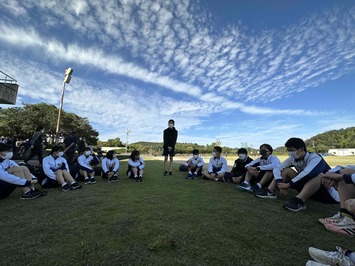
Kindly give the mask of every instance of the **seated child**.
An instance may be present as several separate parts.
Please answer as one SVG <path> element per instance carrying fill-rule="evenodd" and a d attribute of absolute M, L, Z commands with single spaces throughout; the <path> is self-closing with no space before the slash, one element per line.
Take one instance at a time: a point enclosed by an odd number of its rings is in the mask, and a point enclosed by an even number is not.
<path fill-rule="evenodd" d="M 237 186 L 238 189 L 243 190 L 250 191 L 255 193 L 265 185 L 273 180 L 273 172 L 274 168 L 278 166 L 280 163 L 279 159 L 276 156 L 272 155 L 273 149 L 269 144 L 263 144 L 259 147 L 260 157 L 254 160 L 245 166 L 247 170 L 246 174 L 245 179 L 242 184 Z M 252 187 L 251 184 L 253 182 L 255 183 Z"/>
<path fill-rule="evenodd" d="M 129 178 L 134 179 L 135 182 L 143 182 L 143 171 L 144 167 L 145 167 L 143 158 L 140 157 L 140 155 L 139 151 L 135 150 L 131 153 L 129 160 L 128 158 L 128 167 L 127 174 Z"/>
<path fill-rule="evenodd" d="M 65 192 L 71 190 L 80 189 L 81 187 L 74 179 L 70 174 L 69 167 L 67 163 L 66 159 L 63 158 L 64 152 L 64 147 L 57 145 L 52 148 L 50 155 L 44 158 L 42 165 L 45 176 L 46 176 L 42 182 L 42 187 L 48 188 L 53 187 L 57 187 L 55 186 L 61 185 L 62 191 Z"/>
<path fill-rule="evenodd" d="M 184 165 L 188 167 L 188 174 L 186 178 L 187 179 L 196 179 L 197 177 L 202 175 L 202 169 L 204 164 L 204 160 L 199 156 L 199 150 L 195 149 L 192 152 L 193 156 L 188 161 L 184 162 Z"/>
<path fill-rule="evenodd" d="M 32 199 L 37 198 L 46 194 L 47 193 L 42 192 L 35 188 L 35 184 L 39 181 L 31 174 L 27 167 L 23 166 L 19 166 L 15 161 L 9 160 L 13 157 L 12 147 L 4 143 L 0 143 L 0 199 L 8 197 L 17 187 L 21 187 L 23 194 L 21 195 L 21 199 Z"/>
<path fill-rule="evenodd" d="M 102 178 L 107 179 L 109 183 L 116 182 L 118 182 L 118 172 L 120 164 L 116 154 L 114 150 L 109 150 L 106 154 L 106 159 L 105 157 L 102 161 Z"/>
<path fill-rule="evenodd" d="M 85 147 L 83 151 L 83 154 L 78 157 L 78 160 L 79 172 L 84 178 L 85 185 L 86 184 L 95 184 L 96 182 L 95 177 L 95 173 L 93 168 L 92 165 L 95 165 L 99 163 L 99 161 L 96 156 L 92 153 L 92 149 L 89 147 Z"/>
<path fill-rule="evenodd" d="M 218 181 L 224 182 L 225 181 L 224 176 L 228 168 L 227 161 L 224 157 L 221 156 L 222 148 L 218 146 L 215 146 L 213 152 L 213 157 L 210 158 L 208 167 L 208 171 L 203 171 L 203 179 Z"/>
<path fill-rule="evenodd" d="M 247 170 L 245 166 L 253 161 L 248 155 L 248 151 L 244 148 L 240 148 L 239 150 L 238 148 L 237 154 L 239 158 L 235 160 L 234 165 L 231 171 L 225 173 L 225 177 L 226 181 L 236 183 L 238 184 L 243 182 L 244 181 Z"/>

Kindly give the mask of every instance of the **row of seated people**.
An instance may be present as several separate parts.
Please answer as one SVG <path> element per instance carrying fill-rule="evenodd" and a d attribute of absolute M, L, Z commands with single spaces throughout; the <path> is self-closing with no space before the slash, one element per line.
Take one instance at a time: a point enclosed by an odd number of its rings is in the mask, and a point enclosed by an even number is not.
<path fill-rule="evenodd" d="M 0 199 L 8 197 L 17 187 L 21 187 L 22 191 L 21 199 L 34 199 L 46 195 L 46 191 L 41 191 L 34 186 L 38 183 L 44 188 L 48 188 L 60 186 L 63 192 L 83 188 L 79 184 L 77 180 L 83 179 L 84 184 L 96 184 L 94 165 L 98 165 L 99 161 L 96 156 L 92 153 L 90 147 L 86 147 L 81 155 L 78 157 L 77 162 L 78 171 L 74 178 L 70 171 L 67 161 L 63 156 L 64 152 L 64 148 L 58 145 L 53 147 L 50 154 L 42 160 L 42 168 L 36 176 L 31 172 L 26 164 L 20 165 L 11 159 L 13 155 L 11 146 L 0 142 Z M 119 169 L 119 161 L 114 151 L 112 150 L 107 153 L 107 157 L 102 160 L 102 177 L 107 179 L 109 183 L 117 182 L 118 178 L 117 173 Z M 143 177 L 144 161 L 139 152 L 135 149 L 128 160 L 128 166 L 127 175 L 136 182 L 143 182 Z"/>
<path fill-rule="evenodd" d="M 259 151 L 261 156 L 253 161 L 249 156 L 246 149 L 242 148 L 238 150 L 238 158 L 234 163 L 233 167 L 229 173 L 227 161 L 221 154 L 223 149 L 218 146 L 214 147 L 213 154 L 209 161 L 207 170 L 203 169 L 204 163 L 203 159 L 199 156 L 198 150 L 193 150 L 193 157 L 188 160 L 184 164 L 188 172 L 187 179 L 196 179 L 197 176 L 201 175 L 203 179 L 225 182 L 230 182 L 237 183 L 238 190 L 252 192 L 256 197 L 260 198 L 277 199 L 276 190 L 279 190 L 280 194 L 287 196 L 289 189 L 295 189 L 298 194 L 287 201 L 282 205 L 285 209 L 296 212 L 306 209 L 305 201 L 310 198 L 325 203 L 336 204 L 340 204 L 340 211 L 334 216 L 318 220 L 324 225 L 327 230 L 342 234 L 355 236 L 355 166 L 338 166 L 332 169 L 326 162 L 322 156 L 314 152 L 308 152 L 305 142 L 299 138 L 290 138 L 285 144 L 289 156 L 282 164 L 276 155 L 272 155 L 273 149 L 269 144 L 261 144 Z"/>

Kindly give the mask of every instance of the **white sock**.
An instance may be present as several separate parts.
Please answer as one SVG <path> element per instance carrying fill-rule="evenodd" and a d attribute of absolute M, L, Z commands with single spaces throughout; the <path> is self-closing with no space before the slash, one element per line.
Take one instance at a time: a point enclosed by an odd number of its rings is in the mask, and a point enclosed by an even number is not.
<path fill-rule="evenodd" d="M 248 185 L 249 185 L 249 182 L 245 180 L 244 183 Z"/>
<path fill-rule="evenodd" d="M 64 187 L 67 183 L 65 182 L 60 186 Z"/>
<path fill-rule="evenodd" d="M 190 170 L 189 172 L 190 176 L 192 173 Z"/>
<path fill-rule="evenodd" d="M 72 185 L 76 183 L 76 181 L 74 181 L 71 183 Z"/>
<path fill-rule="evenodd" d="M 259 190 L 262 186 L 261 187 L 260 183 L 255 184 L 259 187 Z"/>

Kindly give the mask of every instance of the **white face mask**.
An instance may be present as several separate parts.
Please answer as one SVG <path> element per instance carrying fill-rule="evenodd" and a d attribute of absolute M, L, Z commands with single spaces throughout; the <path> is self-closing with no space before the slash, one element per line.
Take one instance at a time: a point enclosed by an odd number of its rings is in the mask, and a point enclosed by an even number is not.
<path fill-rule="evenodd" d="M 1 158 L 6 159 L 11 159 L 13 156 L 13 152 L 5 152 L 5 156 Z"/>
<path fill-rule="evenodd" d="M 200 156 L 198 155 L 193 155 L 193 158 L 196 159 Z"/>
<path fill-rule="evenodd" d="M 289 151 L 288 154 L 289 157 L 296 159 L 298 159 L 300 155 L 297 155 L 297 151 Z"/>
<path fill-rule="evenodd" d="M 245 160 L 247 155 L 245 154 L 240 154 L 238 155 L 239 159 L 244 160 Z"/>
<path fill-rule="evenodd" d="M 84 155 L 85 154 L 87 156 L 91 155 L 91 151 L 85 151 Z"/>
<path fill-rule="evenodd" d="M 174 126 L 174 124 L 168 124 L 169 128 L 171 128 L 171 130 Z"/>
<path fill-rule="evenodd" d="M 213 157 L 216 157 L 216 152 L 213 151 L 212 153 Z"/>
<path fill-rule="evenodd" d="M 60 151 L 62 152 L 58 152 L 58 156 L 61 157 L 64 155 L 64 152 Z"/>

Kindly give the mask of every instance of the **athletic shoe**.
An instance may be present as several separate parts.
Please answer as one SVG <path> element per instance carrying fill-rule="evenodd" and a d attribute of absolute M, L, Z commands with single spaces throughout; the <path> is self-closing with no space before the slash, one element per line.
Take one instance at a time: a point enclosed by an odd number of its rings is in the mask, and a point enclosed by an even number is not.
<path fill-rule="evenodd" d="M 191 179 L 192 178 L 192 174 L 188 174 L 186 177 L 186 179 Z"/>
<path fill-rule="evenodd" d="M 340 247 L 338 246 L 336 247 L 337 251 L 323 251 L 323 250 L 311 247 L 309 249 L 309 253 L 312 258 L 316 261 L 323 264 L 330 265 L 336 265 L 349 266 L 354 265 L 351 261 L 345 254 L 345 251 Z"/>
<path fill-rule="evenodd" d="M 310 260 L 309 259 L 305 265 L 306 266 L 330 266 L 325 264 L 320 263 Z"/>
<path fill-rule="evenodd" d="M 80 186 L 76 181 L 75 183 L 71 184 L 71 189 L 73 189 L 73 190 L 82 188 L 81 184 Z"/>
<path fill-rule="evenodd" d="M 143 176 L 139 176 L 138 180 L 140 181 L 138 182 L 143 182 Z"/>
<path fill-rule="evenodd" d="M 34 199 L 42 196 L 42 193 L 43 192 L 30 190 L 28 191 L 27 192 L 22 194 L 20 198 L 21 199 L 27 200 L 30 199 Z"/>
<path fill-rule="evenodd" d="M 327 230 L 332 232 L 344 235 L 351 236 L 355 236 L 355 222 L 353 219 L 346 217 L 343 220 L 338 223 L 334 224 L 326 224 L 324 225 Z"/>
<path fill-rule="evenodd" d="M 32 193 L 36 192 L 34 193 L 39 193 L 41 198 L 42 195 L 43 196 L 47 195 L 47 192 L 45 191 L 40 191 L 39 189 L 35 188 L 33 188 L 32 191 Z"/>
<path fill-rule="evenodd" d="M 86 185 L 90 184 L 90 180 L 87 178 L 86 180 L 85 178 L 84 184 Z"/>
<path fill-rule="evenodd" d="M 288 202 L 284 203 L 283 207 L 291 211 L 298 212 L 298 211 L 306 209 L 306 206 L 304 202 L 300 199 L 296 197 L 292 197 Z"/>
<path fill-rule="evenodd" d="M 168 171 L 164 171 L 164 176 L 167 176 L 168 175 Z"/>
<path fill-rule="evenodd" d="M 136 176 L 132 179 L 134 179 L 134 182 L 139 182 L 138 177 L 139 176 Z"/>
<path fill-rule="evenodd" d="M 256 184 L 252 186 L 251 189 L 254 194 L 256 194 L 261 188 Z"/>
<path fill-rule="evenodd" d="M 276 199 L 277 197 L 276 193 L 271 191 L 267 188 L 263 189 L 261 189 L 256 193 L 255 194 L 256 197 L 263 198 Z"/>
<path fill-rule="evenodd" d="M 334 224 L 338 223 L 344 219 L 344 216 L 339 212 L 334 215 L 330 217 L 322 218 L 318 219 L 318 221 L 322 224 Z"/>
<path fill-rule="evenodd" d="M 108 179 L 108 183 L 112 183 L 115 182 L 113 177 L 109 177 Z"/>
<path fill-rule="evenodd" d="M 252 192 L 252 190 L 250 186 L 250 185 L 247 184 L 243 182 L 241 185 L 237 185 L 237 189 L 243 191 L 248 191 Z"/>
<path fill-rule="evenodd" d="M 113 176 L 113 180 L 114 182 L 118 182 L 118 176 Z"/>
<path fill-rule="evenodd" d="M 71 190 L 71 186 L 68 184 L 64 184 L 66 185 L 62 186 L 62 191 L 65 192 Z"/>
<path fill-rule="evenodd" d="M 96 184 L 96 181 L 94 177 L 90 178 L 90 184 Z"/>
<path fill-rule="evenodd" d="M 169 171 L 169 176 L 172 176 L 172 171 Z"/>
<path fill-rule="evenodd" d="M 195 173 L 192 175 L 192 179 L 197 179 L 197 173 Z"/>

